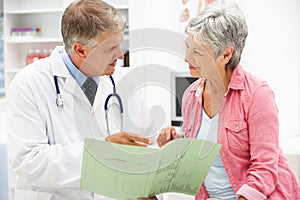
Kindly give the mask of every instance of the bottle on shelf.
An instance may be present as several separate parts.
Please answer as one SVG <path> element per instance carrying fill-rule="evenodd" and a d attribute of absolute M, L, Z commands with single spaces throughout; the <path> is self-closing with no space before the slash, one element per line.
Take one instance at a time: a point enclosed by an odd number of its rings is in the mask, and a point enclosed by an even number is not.
<path fill-rule="evenodd" d="M 32 49 L 30 49 L 27 54 L 26 59 L 26 65 L 27 65 L 33 62 L 34 54 L 34 50 Z"/>
<path fill-rule="evenodd" d="M 27 65 L 36 61 L 40 59 L 45 58 L 49 56 L 50 56 L 50 55 L 52 51 L 52 49 L 48 50 L 49 49 L 43 49 L 42 51 L 39 49 L 34 49 L 36 50 L 30 49 L 27 54 L 26 59 L 26 65 Z"/>
<path fill-rule="evenodd" d="M 48 57 L 49 55 L 49 51 L 47 49 L 43 49 L 39 57 L 39 59 Z"/>
<path fill-rule="evenodd" d="M 33 58 L 33 62 L 35 62 L 40 59 L 41 54 L 41 50 L 39 49 L 35 49 Z"/>

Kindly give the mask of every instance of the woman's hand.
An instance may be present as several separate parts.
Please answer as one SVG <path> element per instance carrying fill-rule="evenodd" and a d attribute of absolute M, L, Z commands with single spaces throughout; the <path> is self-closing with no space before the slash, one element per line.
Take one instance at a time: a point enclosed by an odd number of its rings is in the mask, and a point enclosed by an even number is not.
<path fill-rule="evenodd" d="M 120 133 L 116 133 L 105 138 L 105 141 L 121 144 L 137 146 L 145 146 L 153 144 L 153 142 L 151 139 L 144 137 L 142 137 L 139 135 L 127 132 L 118 132 Z"/>
<path fill-rule="evenodd" d="M 159 146 L 160 147 L 172 140 L 174 139 L 181 138 L 181 137 L 176 131 L 174 127 L 170 126 L 167 127 L 163 129 L 162 130 L 157 139 L 157 142 Z"/>
<path fill-rule="evenodd" d="M 241 196 L 237 199 L 240 200 L 247 200 L 245 197 Z"/>

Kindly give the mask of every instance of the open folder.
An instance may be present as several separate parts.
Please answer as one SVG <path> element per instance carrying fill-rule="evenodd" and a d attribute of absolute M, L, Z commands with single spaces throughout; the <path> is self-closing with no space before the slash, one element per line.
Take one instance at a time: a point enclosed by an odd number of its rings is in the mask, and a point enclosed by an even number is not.
<path fill-rule="evenodd" d="M 85 190 L 120 200 L 135 200 L 139 197 L 151 197 L 161 193 L 172 192 L 184 193 L 190 195 L 196 195 L 200 188 L 220 148 L 219 144 L 204 140 L 187 138 L 173 140 L 159 149 L 124 145 L 118 144 L 92 139 L 85 139 L 84 146 L 81 180 L 81 188 Z"/>

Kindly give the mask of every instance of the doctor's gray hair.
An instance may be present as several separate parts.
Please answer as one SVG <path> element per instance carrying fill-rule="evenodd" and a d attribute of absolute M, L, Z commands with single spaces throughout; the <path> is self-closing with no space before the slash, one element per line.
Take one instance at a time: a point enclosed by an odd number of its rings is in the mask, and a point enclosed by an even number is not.
<path fill-rule="evenodd" d="M 234 46 L 234 51 L 232 57 L 228 63 L 227 62 L 226 69 L 232 70 L 239 64 L 246 39 L 248 34 L 248 30 L 245 19 L 242 13 L 236 4 L 231 2 L 218 1 L 220 2 L 214 2 L 210 4 L 202 11 L 195 17 L 191 20 L 185 30 L 186 34 L 195 38 L 198 42 L 207 44 L 214 52 L 214 59 L 221 55 L 228 46 Z"/>
<path fill-rule="evenodd" d="M 61 24 L 61 32 L 65 46 L 66 50 L 69 54 L 73 53 L 72 46 L 75 42 L 77 42 L 83 45 L 86 45 L 91 48 L 98 44 L 98 40 L 100 35 L 106 33 L 117 33 L 124 30 L 126 23 L 125 17 L 122 13 L 112 6 L 101 0 L 77 0 L 70 4 L 66 9 L 62 17 Z"/>

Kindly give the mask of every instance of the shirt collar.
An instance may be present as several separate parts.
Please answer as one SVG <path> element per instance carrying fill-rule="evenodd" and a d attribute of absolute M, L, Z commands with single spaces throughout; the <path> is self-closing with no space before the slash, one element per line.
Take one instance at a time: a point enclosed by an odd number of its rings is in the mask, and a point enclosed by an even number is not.
<path fill-rule="evenodd" d="M 191 91 L 195 91 L 200 89 L 198 88 L 202 88 L 203 89 L 205 81 L 205 79 L 204 78 L 200 78 L 194 82 L 191 87 Z"/>
<path fill-rule="evenodd" d="M 60 52 L 61 57 L 68 70 L 72 76 L 76 81 L 80 87 L 82 86 L 88 77 L 77 68 L 73 63 L 66 51 L 64 47 Z M 99 77 L 91 77 L 97 82 L 95 83 L 99 84 Z"/>
<path fill-rule="evenodd" d="M 229 89 L 239 90 L 243 90 L 245 87 L 244 77 L 246 72 L 239 63 L 234 70 L 233 70 L 229 86 Z"/>

